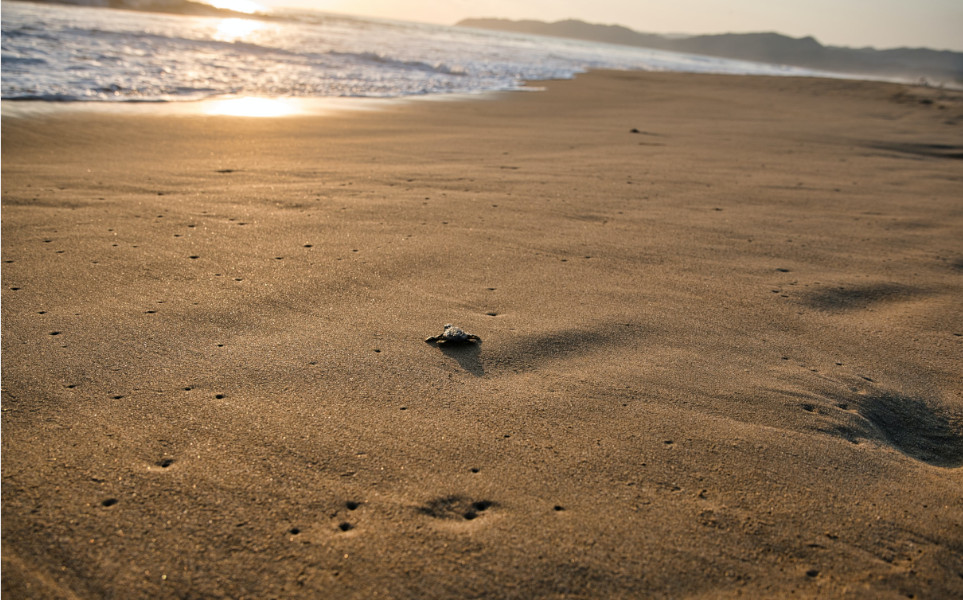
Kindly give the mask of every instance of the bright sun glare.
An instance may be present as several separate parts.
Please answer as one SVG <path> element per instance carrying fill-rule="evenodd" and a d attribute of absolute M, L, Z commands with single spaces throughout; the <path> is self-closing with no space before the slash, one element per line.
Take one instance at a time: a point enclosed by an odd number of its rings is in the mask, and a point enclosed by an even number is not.
<path fill-rule="evenodd" d="M 250 19 L 234 18 L 222 19 L 218 24 L 214 37 L 217 41 L 232 42 L 245 39 L 257 30 L 264 28 L 264 23 L 260 21 Z"/>
<path fill-rule="evenodd" d="M 298 108 L 295 102 L 290 100 L 250 97 L 232 99 L 218 100 L 210 102 L 205 110 L 206 114 L 213 115 L 244 117 L 281 117 L 298 113 Z"/>
<path fill-rule="evenodd" d="M 265 11 L 264 7 L 250 0 L 206 0 L 207 3 L 217 8 L 234 11 L 241 13 L 252 14 Z"/>

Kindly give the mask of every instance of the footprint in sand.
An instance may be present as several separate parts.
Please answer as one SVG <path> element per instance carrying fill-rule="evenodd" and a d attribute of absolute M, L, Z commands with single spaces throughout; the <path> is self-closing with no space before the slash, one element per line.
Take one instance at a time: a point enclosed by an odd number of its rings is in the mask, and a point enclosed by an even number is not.
<path fill-rule="evenodd" d="M 963 467 L 963 414 L 952 412 L 934 403 L 871 385 L 862 384 L 820 394 L 829 402 L 825 409 L 816 403 L 805 403 L 799 406 L 804 410 L 829 417 L 832 422 L 822 425 L 821 430 L 854 443 L 867 439 L 879 440 L 907 456 L 934 466 L 949 468 Z M 872 381 L 864 376 L 863 381 Z"/>
<path fill-rule="evenodd" d="M 963 420 L 959 415 L 955 418 L 921 400 L 892 392 L 877 392 L 865 396 L 858 409 L 859 414 L 871 422 L 890 445 L 910 457 L 935 466 L 948 467 L 963 467 Z"/>
<path fill-rule="evenodd" d="M 480 517 L 496 505 L 492 500 L 473 500 L 467 497 L 458 495 L 450 495 L 433 499 L 418 507 L 417 511 L 421 514 L 444 521 L 472 521 Z"/>

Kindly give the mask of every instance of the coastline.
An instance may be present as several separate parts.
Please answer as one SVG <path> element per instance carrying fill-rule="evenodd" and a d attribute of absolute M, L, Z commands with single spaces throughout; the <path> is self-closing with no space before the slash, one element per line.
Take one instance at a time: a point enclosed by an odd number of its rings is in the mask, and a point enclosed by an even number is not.
<path fill-rule="evenodd" d="M 201 100 L 147 101 L 142 102 L 116 101 L 67 102 L 36 100 L 2 100 L 3 116 L 13 119 L 34 118 L 52 116 L 95 114 L 134 117 L 191 117 L 206 116 L 279 118 L 288 116 L 317 117 L 344 112 L 376 110 L 411 100 L 403 97 L 395 98 L 344 97 L 314 98 L 238 96 L 234 97 L 219 97 Z M 274 114 L 258 114 L 253 111 L 248 114 L 232 112 L 232 106 L 251 102 L 262 102 L 280 109 Z M 459 95 L 461 100 L 468 100 L 468 95 Z"/>
<path fill-rule="evenodd" d="M 3 591 L 17 597 L 318 597 L 815 597 L 949 597 L 963 594 L 963 405 L 959 161 L 963 100 L 952 92 L 864 81 L 594 71 L 571 80 L 539 82 L 540 94 L 499 93 L 486 100 L 396 103 L 379 110 L 275 119 L 82 113 L 3 119 Z M 450 321 L 481 337 L 482 343 L 458 349 L 425 344 Z"/>

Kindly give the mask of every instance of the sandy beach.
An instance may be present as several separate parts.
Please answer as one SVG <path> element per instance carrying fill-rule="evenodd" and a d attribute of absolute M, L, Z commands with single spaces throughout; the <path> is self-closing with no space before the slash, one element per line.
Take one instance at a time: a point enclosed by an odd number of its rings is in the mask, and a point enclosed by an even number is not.
<path fill-rule="evenodd" d="M 955 91 L 840 80 L 595 71 L 537 92 L 500 93 L 469 100 L 384 103 L 381 109 L 259 119 L 148 111 L 57 111 L 17 117 L 4 108 L 2 131 L 2 590 L 7 598 L 963 598 L 963 95 Z M 483 340 L 457 347 L 425 343 L 451 322 Z"/>

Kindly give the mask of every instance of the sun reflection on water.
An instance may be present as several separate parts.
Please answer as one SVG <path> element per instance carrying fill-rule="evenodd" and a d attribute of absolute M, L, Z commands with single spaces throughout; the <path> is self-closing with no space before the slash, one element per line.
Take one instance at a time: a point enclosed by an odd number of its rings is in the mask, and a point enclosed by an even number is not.
<path fill-rule="evenodd" d="M 231 43 L 248 38 L 251 34 L 265 27 L 265 23 L 254 19 L 234 18 L 228 18 L 220 21 L 214 34 L 214 39 L 218 41 Z"/>
<path fill-rule="evenodd" d="M 278 99 L 253 97 L 245 97 L 211 101 L 206 104 L 204 112 L 209 115 L 244 117 L 280 117 L 292 115 L 302 112 L 296 101 L 282 98 Z"/>

